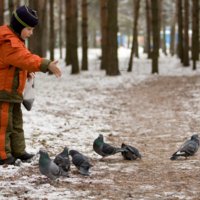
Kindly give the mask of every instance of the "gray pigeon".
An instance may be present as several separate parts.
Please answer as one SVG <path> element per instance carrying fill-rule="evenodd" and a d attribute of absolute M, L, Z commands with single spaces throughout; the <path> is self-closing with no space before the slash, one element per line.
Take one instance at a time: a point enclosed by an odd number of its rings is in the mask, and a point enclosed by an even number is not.
<path fill-rule="evenodd" d="M 59 167 L 53 162 L 51 160 L 48 154 L 45 150 L 41 150 L 37 153 L 40 154 L 39 163 L 39 169 L 41 173 L 42 174 L 46 176 L 47 177 L 52 180 L 55 180 L 60 177 L 58 176 L 63 176 L 68 177 L 68 173 L 64 171 L 63 170 L 63 169 Z"/>
<path fill-rule="evenodd" d="M 124 148 L 117 148 L 110 145 L 106 143 L 104 143 L 103 139 L 103 135 L 101 134 L 100 133 L 97 139 L 96 138 L 93 144 L 93 150 L 98 154 L 102 156 L 101 160 L 108 156 L 110 156 L 120 152 L 128 152 L 128 150 Z"/>
<path fill-rule="evenodd" d="M 177 152 L 174 153 L 170 159 L 172 160 L 176 160 L 179 156 L 185 156 L 186 160 L 188 158 L 186 157 L 192 156 L 198 151 L 199 147 L 199 141 L 198 137 L 199 138 L 198 134 L 193 134 L 195 135 L 192 135 L 191 139 L 187 141 L 179 148 Z"/>
<path fill-rule="evenodd" d="M 65 171 L 66 171 L 66 172 L 70 170 L 70 161 L 68 152 L 68 148 L 66 147 L 65 147 L 62 153 L 59 154 L 55 157 L 54 162 L 55 163 Z"/>
<path fill-rule="evenodd" d="M 123 143 L 122 142 L 121 148 L 124 148 L 128 150 L 128 152 L 121 152 L 121 153 L 124 158 L 124 159 L 129 160 L 137 160 L 135 159 L 139 158 L 141 159 L 141 155 L 138 150 L 138 149 L 135 148 L 135 147 L 128 145 L 127 145 Z"/>
<path fill-rule="evenodd" d="M 69 153 L 70 156 L 71 154 L 72 158 L 72 162 L 80 172 L 81 175 L 85 176 L 89 176 L 89 170 L 92 166 L 93 168 L 93 165 L 91 165 L 87 157 L 78 152 L 79 151 L 74 150 L 70 150 Z"/>

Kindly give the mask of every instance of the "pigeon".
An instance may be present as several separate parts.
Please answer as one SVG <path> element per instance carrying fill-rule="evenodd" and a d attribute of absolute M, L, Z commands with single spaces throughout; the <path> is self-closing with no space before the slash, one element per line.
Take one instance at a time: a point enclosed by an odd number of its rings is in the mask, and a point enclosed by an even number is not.
<path fill-rule="evenodd" d="M 185 156 L 186 160 L 188 158 L 186 157 L 192 156 L 198 151 L 199 147 L 199 141 L 198 137 L 199 138 L 198 134 L 193 134 L 195 135 L 192 135 L 190 140 L 186 141 L 178 150 L 178 151 L 174 153 L 170 159 L 172 160 L 176 160 L 179 156 Z"/>
<path fill-rule="evenodd" d="M 54 163 L 60 167 L 65 171 L 68 172 L 70 169 L 70 161 L 68 152 L 68 148 L 66 147 L 65 147 L 62 153 L 58 154 L 55 158 L 54 161 Z"/>
<path fill-rule="evenodd" d="M 68 177 L 68 173 L 64 171 L 63 170 L 62 168 L 58 166 L 53 162 L 51 160 L 48 154 L 45 150 L 41 150 L 37 153 L 40 154 L 39 163 L 39 169 L 41 173 L 42 174 L 49 178 L 50 179 L 54 181 L 55 180 L 61 176 L 63 176 Z"/>
<path fill-rule="evenodd" d="M 123 143 L 122 142 L 121 148 L 124 148 L 128 150 L 128 152 L 121 152 L 121 153 L 124 158 L 124 159 L 129 160 L 137 160 L 135 159 L 139 158 L 141 159 L 141 155 L 138 150 L 138 149 L 135 148 L 135 147 L 128 145 L 127 145 Z"/>
<path fill-rule="evenodd" d="M 78 152 L 79 151 L 74 150 L 70 150 L 69 153 L 70 156 L 71 154 L 72 158 L 72 162 L 80 172 L 81 175 L 85 176 L 89 176 L 89 170 L 92 166 L 93 168 L 93 165 L 91 165 L 87 157 Z"/>
<path fill-rule="evenodd" d="M 128 152 L 128 150 L 124 148 L 117 148 L 110 145 L 106 143 L 104 143 L 103 139 L 103 135 L 101 134 L 100 133 L 97 139 L 96 138 L 93 144 L 93 150 L 98 154 L 102 156 L 101 160 L 108 156 L 110 156 L 120 152 Z"/>

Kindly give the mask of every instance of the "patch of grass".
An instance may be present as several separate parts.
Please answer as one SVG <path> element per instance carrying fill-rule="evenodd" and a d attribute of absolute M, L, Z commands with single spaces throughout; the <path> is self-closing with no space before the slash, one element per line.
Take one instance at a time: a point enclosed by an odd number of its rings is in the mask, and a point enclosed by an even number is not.
<path fill-rule="evenodd" d="M 105 129 L 103 129 L 99 131 L 103 132 L 110 132 L 112 130 Z"/>
<path fill-rule="evenodd" d="M 34 134 L 31 136 L 36 137 L 37 137 L 41 134 Z"/>

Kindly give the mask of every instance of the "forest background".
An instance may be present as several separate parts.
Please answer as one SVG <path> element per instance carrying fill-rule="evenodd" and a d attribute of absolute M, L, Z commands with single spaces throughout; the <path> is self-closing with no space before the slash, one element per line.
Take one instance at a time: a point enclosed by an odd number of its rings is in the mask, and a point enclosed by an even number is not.
<path fill-rule="evenodd" d="M 101 48 L 102 52 L 100 57 L 101 61 L 99 68 L 105 70 L 107 75 L 120 75 L 118 64 L 118 46 L 124 46 L 127 48 L 131 48 L 130 59 L 127 67 L 127 71 L 132 71 L 133 61 L 134 56 L 139 58 L 138 47 L 141 46 L 144 48 L 144 53 L 147 53 L 148 59 L 152 59 L 152 73 L 159 73 L 158 60 L 160 48 L 166 56 L 169 52 L 173 57 L 176 53 L 184 67 L 189 66 L 189 60 L 192 59 L 193 69 L 196 70 L 196 60 L 199 60 L 199 7 L 200 1 L 198 0 L 109 0 L 0 0 L 0 25 L 9 24 L 12 12 L 18 7 L 22 5 L 27 5 L 38 12 L 39 20 L 39 24 L 34 31 L 34 35 L 28 40 L 28 47 L 31 52 L 45 58 L 48 49 L 50 52 L 50 59 L 54 61 L 54 52 L 55 48 L 60 48 L 60 58 L 64 58 L 67 66 L 72 65 L 71 73 L 76 74 L 83 70 L 88 70 L 88 48 Z M 82 59 L 79 64 L 77 51 L 78 47 L 82 47 Z M 63 55 L 63 48 L 67 49 L 65 55 Z"/>

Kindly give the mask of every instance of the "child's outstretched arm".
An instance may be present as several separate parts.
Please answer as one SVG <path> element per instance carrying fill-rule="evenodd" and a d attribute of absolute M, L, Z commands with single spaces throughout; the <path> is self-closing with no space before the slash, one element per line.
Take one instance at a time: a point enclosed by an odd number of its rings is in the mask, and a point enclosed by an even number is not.
<path fill-rule="evenodd" d="M 48 66 L 48 68 L 51 72 L 55 74 L 56 77 L 60 77 L 62 74 L 60 69 L 57 65 L 58 61 L 52 61 Z"/>

